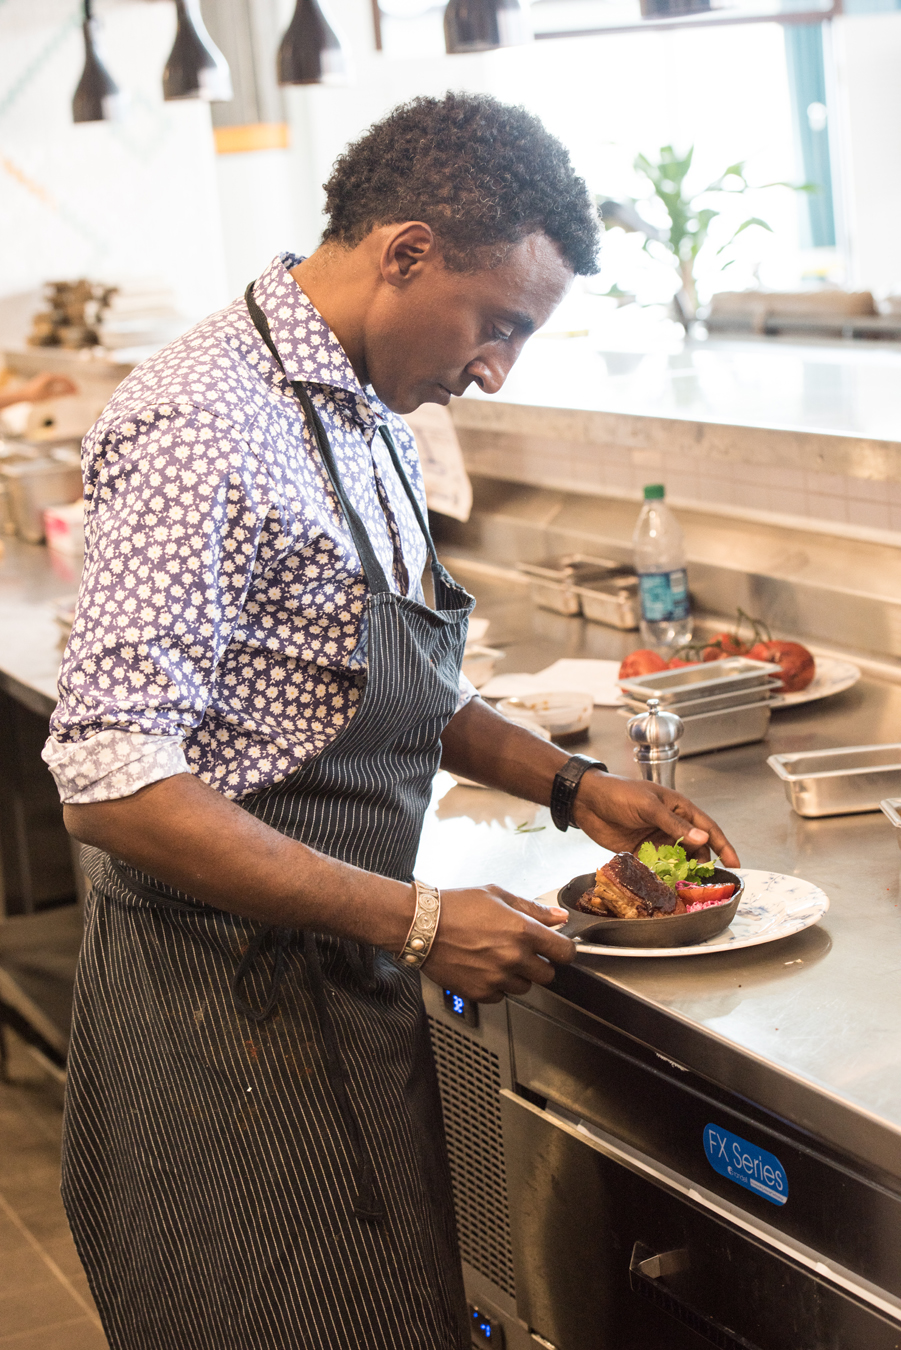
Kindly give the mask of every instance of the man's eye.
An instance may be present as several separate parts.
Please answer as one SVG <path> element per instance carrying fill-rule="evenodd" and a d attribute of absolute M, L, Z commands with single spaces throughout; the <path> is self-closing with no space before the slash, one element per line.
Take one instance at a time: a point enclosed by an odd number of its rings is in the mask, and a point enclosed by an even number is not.
<path fill-rule="evenodd" d="M 504 331 L 495 326 L 493 330 L 493 340 L 500 341 L 508 341 L 513 337 L 513 330 Z"/>

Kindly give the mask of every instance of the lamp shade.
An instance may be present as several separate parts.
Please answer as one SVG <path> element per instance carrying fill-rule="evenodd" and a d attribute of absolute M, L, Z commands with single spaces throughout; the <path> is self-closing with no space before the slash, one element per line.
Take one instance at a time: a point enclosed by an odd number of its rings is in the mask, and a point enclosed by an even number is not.
<path fill-rule="evenodd" d="M 93 122 L 114 119 L 119 112 L 120 98 L 118 89 L 99 57 L 96 42 L 96 22 L 92 15 L 90 0 L 85 0 L 83 22 L 82 26 L 85 51 L 85 65 L 73 98 L 73 120 L 77 123 Z"/>
<path fill-rule="evenodd" d="M 278 81 L 280 85 L 341 84 L 347 82 L 349 75 L 348 61 L 340 40 L 316 0 L 297 0 L 295 11 L 279 47 L 277 59 Z"/>
<path fill-rule="evenodd" d="M 533 35 L 528 14 L 521 0 L 449 0 L 444 17 L 446 51 L 450 54 L 476 52 L 523 44 L 531 40 Z"/>
<path fill-rule="evenodd" d="M 176 37 L 163 73 L 163 98 L 168 101 L 196 98 L 211 102 L 229 102 L 233 97 L 231 77 L 227 62 L 210 37 L 203 23 L 198 0 L 176 0 L 177 24 Z"/>

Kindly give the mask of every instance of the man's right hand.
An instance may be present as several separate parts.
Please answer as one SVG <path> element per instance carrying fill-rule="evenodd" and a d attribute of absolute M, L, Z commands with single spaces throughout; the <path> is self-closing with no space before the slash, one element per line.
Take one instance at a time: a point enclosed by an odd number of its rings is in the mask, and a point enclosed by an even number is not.
<path fill-rule="evenodd" d="M 552 925 L 562 924 L 568 916 L 567 911 L 517 897 L 493 885 L 480 888 L 443 890 L 439 927 L 429 956 L 422 968 L 424 974 L 441 986 L 478 1002 L 499 1003 L 505 994 L 525 995 L 533 983 L 548 984 L 554 979 L 554 964 L 566 964 L 574 958 L 576 947 L 572 940 L 550 930 Z"/>

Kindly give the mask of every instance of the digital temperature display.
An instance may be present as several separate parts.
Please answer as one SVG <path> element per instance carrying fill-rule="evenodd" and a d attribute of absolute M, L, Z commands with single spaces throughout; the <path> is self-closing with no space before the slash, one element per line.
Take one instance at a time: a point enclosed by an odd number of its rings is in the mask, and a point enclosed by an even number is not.
<path fill-rule="evenodd" d="M 448 1012 L 473 1027 L 478 1026 L 478 1005 L 470 1000 L 450 990 L 444 989 L 444 1005 Z"/>
<path fill-rule="evenodd" d="M 469 1304 L 474 1345 L 483 1346 L 498 1347 L 503 1350 L 505 1341 L 503 1327 L 496 1319 L 485 1313 L 474 1305 Z"/>

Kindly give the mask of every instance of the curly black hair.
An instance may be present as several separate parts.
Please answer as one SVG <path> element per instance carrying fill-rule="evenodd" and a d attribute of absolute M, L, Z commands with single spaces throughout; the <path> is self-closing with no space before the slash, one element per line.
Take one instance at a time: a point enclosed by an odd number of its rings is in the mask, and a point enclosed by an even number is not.
<path fill-rule="evenodd" d="M 328 223 L 321 239 L 353 247 L 375 227 L 397 221 L 421 219 L 434 229 L 447 267 L 468 272 L 501 261 L 511 247 L 533 232 L 543 231 L 557 245 L 574 274 L 595 274 L 600 236 L 598 216 L 583 180 L 575 175 L 567 150 L 533 114 L 485 95 L 449 91 L 443 98 L 419 97 L 394 109 L 345 150 L 336 162 L 325 188 Z"/>

